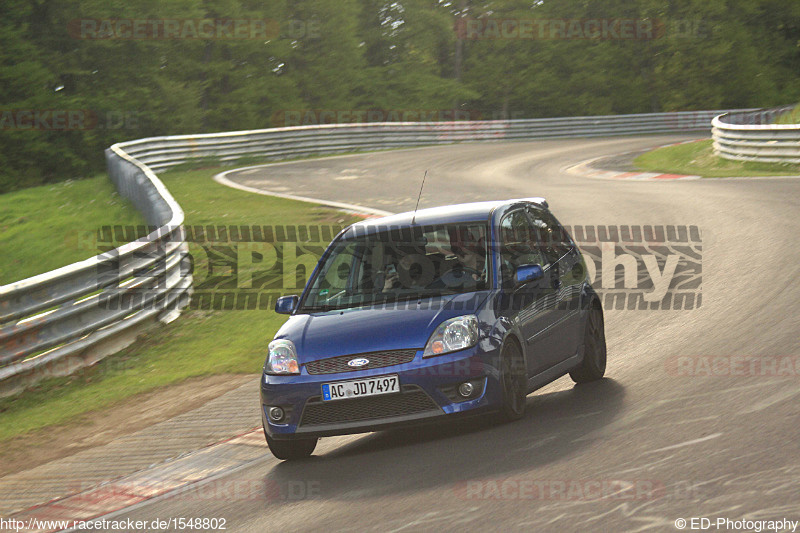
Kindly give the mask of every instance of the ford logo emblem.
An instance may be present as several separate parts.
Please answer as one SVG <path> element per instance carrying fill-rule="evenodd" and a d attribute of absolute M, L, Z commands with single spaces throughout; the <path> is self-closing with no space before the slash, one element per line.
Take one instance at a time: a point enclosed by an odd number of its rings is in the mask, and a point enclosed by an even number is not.
<path fill-rule="evenodd" d="M 368 364 L 369 360 L 365 358 L 357 358 L 350 360 L 347 364 L 351 367 L 360 367 Z"/>

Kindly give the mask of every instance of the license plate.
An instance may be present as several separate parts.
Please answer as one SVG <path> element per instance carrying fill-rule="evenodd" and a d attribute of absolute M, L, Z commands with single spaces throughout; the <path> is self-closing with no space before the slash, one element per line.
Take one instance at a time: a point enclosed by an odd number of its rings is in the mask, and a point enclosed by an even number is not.
<path fill-rule="evenodd" d="M 362 397 L 400 392 L 399 379 L 397 375 L 391 375 L 379 377 L 329 383 L 322 384 L 322 396 L 324 401 L 328 401 Z"/>

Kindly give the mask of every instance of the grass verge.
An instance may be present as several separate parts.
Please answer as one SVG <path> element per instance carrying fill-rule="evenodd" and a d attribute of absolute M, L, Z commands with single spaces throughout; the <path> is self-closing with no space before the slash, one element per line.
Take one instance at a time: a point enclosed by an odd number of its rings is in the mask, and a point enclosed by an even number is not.
<path fill-rule="evenodd" d="M 130 225 L 145 224 L 145 220 L 128 201 L 119 196 L 110 180 L 103 175 L 92 178 L 30 188 L 0 195 L 0 241 L 2 245 L 0 256 L 0 285 L 11 283 L 91 257 L 99 253 L 93 246 L 82 244 L 90 242 L 95 229 L 103 225 L 115 224 Z"/>
<path fill-rule="evenodd" d="M 111 407 L 138 394 L 181 382 L 189 378 L 222 374 L 258 373 L 262 367 L 268 342 L 286 318 L 269 310 L 230 311 L 188 310 L 178 320 L 166 326 L 160 326 L 143 335 L 135 344 L 92 367 L 69 377 L 47 380 L 21 395 L 0 400 L 0 442 L 35 430 L 76 421 L 84 414 Z M 323 206 L 247 193 L 221 186 L 210 178 L 221 169 L 205 169 L 194 171 L 174 171 L 159 176 L 185 211 L 187 225 L 337 225 L 346 225 L 359 219 Z M 189 243 L 194 260 L 196 285 L 211 280 L 208 257 L 213 252 L 237 254 L 234 246 L 215 250 L 209 243 Z"/>
<path fill-rule="evenodd" d="M 800 104 L 798 104 L 790 111 L 784 114 L 777 118 L 774 124 L 800 124 Z"/>
<path fill-rule="evenodd" d="M 634 164 L 643 171 L 657 172 L 674 174 L 697 175 L 705 177 L 739 177 L 800 175 L 800 165 L 792 164 L 747 162 L 726 160 L 715 155 L 713 151 L 711 140 L 698 141 L 659 148 L 641 155 L 634 159 Z"/>

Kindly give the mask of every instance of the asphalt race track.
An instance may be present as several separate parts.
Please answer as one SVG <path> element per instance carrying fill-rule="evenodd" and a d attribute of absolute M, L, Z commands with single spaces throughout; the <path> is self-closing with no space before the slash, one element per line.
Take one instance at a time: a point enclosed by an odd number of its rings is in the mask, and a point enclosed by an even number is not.
<path fill-rule="evenodd" d="M 800 179 L 707 179 L 692 181 L 639 182 L 590 179 L 565 173 L 564 168 L 590 158 L 679 141 L 680 137 L 641 137 L 452 145 L 285 163 L 229 174 L 230 180 L 272 191 L 353 203 L 394 212 L 413 209 L 424 170 L 429 170 L 421 206 L 527 196 L 545 196 L 559 220 L 568 225 L 698 225 L 702 232 L 702 307 L 692 310 L 610 310 L 606 312 L 609 364 L 605 380 L 575 388 L 567 376 L 528 397 L 528 415 L 519 422 L 500 426 L 481 419 L 461 425 L 323 439 L 311 460 L 282 464 L 265 451 L 263 461 L 215 481 L 239 489 L 202 498 L 176 497 L 150 503 L 123 514 L 119 518 L 224 517 L 230 531 L 632 531 L 645 530 L 674 531 L 677 518 L 800 519 L 800 364 L 800 283 L 800 217 Z M 676 373 L 673 363 L 682 356 L 692 361 L 728 361 L 731 366 L 711 376 L 695 368 Z M 736 362 L 755 355 L 772 362 L 768 366 Z"/>

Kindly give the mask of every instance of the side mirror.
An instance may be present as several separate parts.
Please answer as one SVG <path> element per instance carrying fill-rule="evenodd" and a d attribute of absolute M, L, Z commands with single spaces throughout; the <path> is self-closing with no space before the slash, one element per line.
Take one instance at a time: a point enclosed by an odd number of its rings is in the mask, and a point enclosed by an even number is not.
<path fill-rule="evenodd" d="M 275 308 L 275 312 L 281 314 L 290 314 L 294 311 L 297 306 L 298 302 L 298 296 L 296 295 L 287 296 L 279 297 L 276 302 Z"/>
<path fill-rule="evenodd" d="M 530 265 L 522 265 L 516 268 L 514 275 L 514 281 L 516 286 L 519 286 L 523 284 L 543 278 L 544 274 L 543 268 L 537 264 Z"/>

